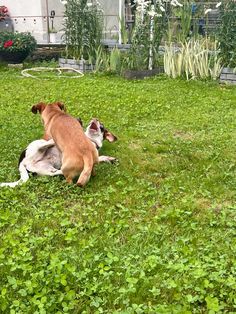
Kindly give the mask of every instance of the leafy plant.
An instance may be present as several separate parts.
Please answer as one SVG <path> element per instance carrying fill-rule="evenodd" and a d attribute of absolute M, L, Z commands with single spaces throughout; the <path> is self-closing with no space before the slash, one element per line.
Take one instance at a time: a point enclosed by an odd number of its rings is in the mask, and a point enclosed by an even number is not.
<path fill-rule="evenodd" d="M 234 67 L 236 66 L 236 27 L 235 29 L 236 21 L 236 3 L 234 0 L 230 0 L 228 1 L 223 1 L 223 2 L 220 8 L 220 19 L 218 37 L 220 48 L 220 54 L 223 62 L 225 66 Z"/>
<path fill-rule="evenodd" d="M 105 50 L 102 45 L 99 45 L 96 51 L 95 64 L 95 66 L 94 67 L 96 72 L 98 72 L 102 71 L 107 68 L 108 60 L 107 52 Z"/>
<path fill-rule="evenodd" d="M 110 53 L 110 70 L 114 72 L 119 72 L 121 67 L 121 53 L 119 49 L 117 48 L 113 48 L 111 52 Z"/>
<path fill-rule="evenodd" d="M 109 72 L 120 73 L 123 62 L 122 54 L 118 48 L 116 47 L 109 51 L 103 48 L 102 44 L 101 46 L 99 46 L 96 52 L 96 56 L 95 69 L 96 72 Z"/>
<path fill-rule="evenodd" d="M 161 5 L 162 11 L 160 8 L 160 3 L 155 2 L 152 5 L 150 1 L 140 1 L 140 8 L 137 8 L 136 18 L 134 27 L 132 32 L 130 53 L 128 54 L 127 63 L 129 69 L 137 69 L 139 70 L 151 68 L 156 66 L 159 53 L 159 47 L 164 33 L 166 29 L 167 23 L 166 15 L 167 13 Z M 143 4 L 145 6 L 142 8 Z"/>
<path fill-rule="evenodd" d="M 0 32 L 0 52 L 24 52 L 31 53 L 36 47 L 36 43 L 37 45 L 35 38 L 29 33 L 22 33 L 3 31 L 5 32 Z"/>
<path fill-rule="evenodd" d="M 121 19 L 119 16 L 119 22 L 121 35 L 121 39 L 123 44 L 127 44 L 129 39 L 129 32 L 126 28 L 125 20 L 123 16 L 122 17 Z"/>
<path fill-rule="evenodd" d="M 212 47 L 212 50 L 209 49 L 209 39 L 206 38 L 205 40 L 190 40 L 184 43 L 183 42 L 179 48 L 171 43 L 165 45 L 164 60 L 164 67 L 165 73 L 169 76 L 174 78 L 184 76 L 188 79 L 195 79 L 199 78 L 203 79 L 208 78 L 217 79 L 221 73 L 222 65 L 216 41 Z"/>
<path fill-rule="evenodd" d="M 183 7 L 180 8 L 180 22 L 178 34 L 179 41 L 184 42 L 187 40 L 190 35 L 191 24 L 192 18 L 192 4 L 188 2 L 190 1 L 185 0 L 183 4 Z"/>
<path fill-rule="evenodd" d="M 91 58 L 95 59 L 97 49 L 100 44 L 101 39 L 102 35 L 102 14 L 97 5 L 89 3 L 87 0 L 68 0 L 65 6 L 65 11 L 64 15 L 65 19 L 64 28 L 64 34 L 63 39 L 66 45 L 66 57 L 69 57 L 79 59 L 83 58 L 86 59 Z"/>
<path fill-rule="evenodd" d="M 194 2 L 187 0 L 181 2 L 183 6 L 175 7 L 171 7 L 171 13 L 168 19 L 168 27 L 166 36 L 166 40 L 170 42 L 170 40 L 178 42 L 184 42 L 190 39 L 197 39 L 200 35 L 204 35 L 204 32 L 202 26 L 204 22 L 204 18 L 203 5 L 201 2 Z"/>
<path fill-rule="evenodd" d="M 174 41 L 175 39 L 178 26 L 178 22 L 176 21 L 171 20 L 173 19 L 168 19 L 166 32 L 165 34 L 165 38 L 166 42 L 170 43 Z"/>

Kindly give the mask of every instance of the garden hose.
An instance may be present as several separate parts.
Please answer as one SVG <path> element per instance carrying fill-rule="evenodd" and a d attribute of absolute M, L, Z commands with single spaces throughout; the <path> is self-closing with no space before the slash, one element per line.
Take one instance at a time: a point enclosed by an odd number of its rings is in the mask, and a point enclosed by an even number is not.
<path fill-rule="evenodd" d="M 40 67 L 37 67 L 33 68 L 28 68 L 21 71 L 21 75 L 25 77 L 29 77 L 39 79 L 43 79 L 41 78 L 33 75 L 27 72 L 32 71 L 37 72 L 50 71 L 57 71 L 58 73 L 57 77 L 60 78 L 79 78 L 84 76 L 84 74 L 80 71 L 79 70 L 68 67 L 58 68 Z M 62 75 L 62 72 L 65 70 L 69 72 L 73 71 L 79 74 L 76 75 L 72 75 L 70 76 L 64 75 Z M 52 77 L 48 77 L 46 79 L 50 78 Z M 45 78 L 45 77 L 43 78 L 44 80 Z"/>

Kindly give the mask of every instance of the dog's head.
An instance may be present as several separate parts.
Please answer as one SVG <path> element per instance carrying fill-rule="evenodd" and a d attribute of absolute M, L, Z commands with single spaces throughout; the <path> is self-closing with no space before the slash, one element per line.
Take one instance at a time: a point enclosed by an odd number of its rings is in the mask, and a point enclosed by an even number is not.
<path fill-rule="evenodd" d="M 59 102 L 55 102 L 51 104 L 48 105 L 42 102 L 39 103 L 33 106 L 32 107 L 31 109 L 32 113 L 37 114 L 39 112 L 41 115 L 43 111 L 44 111 L 47 106 L 53 106 L 55 108 L 59 108 L 60 110 L 65 112 L 66 110 L 65 105 L 63 103 Z"/>
<path fill-rule="evenodd" d="M 102 147 L 102 143 L 105 139 L 109 141 L 109 142 L 113 142 L 117 140 L 117 137 L 107 130 L 104 126 L 98 119 L 95 118 L 91 120 L 85 132 L 86 136 L 93 142 L 95 143 L 95 144 L 98 149 Z"/>

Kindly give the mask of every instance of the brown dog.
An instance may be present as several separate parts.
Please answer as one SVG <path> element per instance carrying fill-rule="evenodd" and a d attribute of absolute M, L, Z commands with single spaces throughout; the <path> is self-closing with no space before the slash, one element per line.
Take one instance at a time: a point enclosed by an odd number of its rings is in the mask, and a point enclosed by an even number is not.
<path fill-rule="evenodd" d="M 74 178 L 80 174 L 76 185 L 83 187 L 88 182 L 94 167 L 94 165 L 98 163 L 98 152 L 93 143 L 85 135 L 82 127 L 75 118 L 65 113 L 65 105 L 59 102 L 50 104 L 40 103 L 33 106 L 31 110 L 35 115 L 38 111 L 40 113 L 44 124 L 46 138 L 52 138 L 58 147 L 62 154 L 62 165 L 61 170 L 68 183 L 72 183 L 73 178 Z"/>

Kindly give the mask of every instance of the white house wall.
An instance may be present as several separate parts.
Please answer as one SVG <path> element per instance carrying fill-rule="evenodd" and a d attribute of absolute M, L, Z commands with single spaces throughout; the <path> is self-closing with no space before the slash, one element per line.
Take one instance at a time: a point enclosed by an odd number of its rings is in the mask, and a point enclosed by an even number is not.
<path fill-rule="evenodd" d="M 99 2 L 104 12 L 104 38 L 107 39 L 118 39 L 119 21 L 119 17 L 118 19 L 119 13 L 119 0 L 110 0 L 112 1 L 106 0 L 99 0 Z"/>
<path fill-rule="evenodd" d="M 22 32 L 30 32 L 36 39 L 38 43 L 46 43 L 50 40 L 48 35 L 52 20 L 49 16 L 51 11 L 55 10 L 55 17 L 53 20 L 54 28 L 58 31 L 57 36 L 57 41 L 61 42 L 63 24 L 64 6 L 60 0 L 0 0 L 0 5 L 4 5 L 8 8 L 13 26 L 15 31 Z M 118 39 L 119 19 L 118 20 L 119 12 L 119 0 L 99 0 L 104 13 L 104 39 Z"/>

